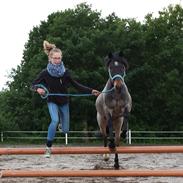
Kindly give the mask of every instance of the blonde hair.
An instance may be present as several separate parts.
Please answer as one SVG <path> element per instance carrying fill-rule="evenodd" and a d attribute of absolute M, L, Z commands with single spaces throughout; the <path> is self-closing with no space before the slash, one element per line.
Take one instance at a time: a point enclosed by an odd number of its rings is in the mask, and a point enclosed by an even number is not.
<path fill-rule="evenodd" d="M 55 44 L 49 43 L 48 41 L 44 40 L 43 45 L 44 52 L 48 55 L 49 59 L 53 54 L 54 53 L 56 52 L 61 53 L 62 56 L 62 51 L 58 48 L 56 48 Z"/>

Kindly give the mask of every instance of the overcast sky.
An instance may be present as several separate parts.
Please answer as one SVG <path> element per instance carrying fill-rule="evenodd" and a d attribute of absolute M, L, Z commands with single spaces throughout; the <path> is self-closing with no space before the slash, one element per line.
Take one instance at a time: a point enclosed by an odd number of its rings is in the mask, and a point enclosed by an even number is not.
<path fill-rule="evenodd" d="M 28 41 L 28 35 L 34 26 L 40 25 L 40 21 L 47 20 L 48 15 L 54 12 L 63 10 L 70 8 L 72 9 L 76 7 L 76 5 L 80 3 L 85 2 L 92 5 L 92 9 L 95 10 L 101 11 L 102 16 L 105 17 L 113 12 L 115 12 L 118 17 L 123 18 L 135 18 L 138 20 L 143 21 L 145 15 L 152 12 L 156 16 L 158 12 L 166 8 L 171 4 L 181 4 L 183 7 L 183 0 L 84 0 L 22 0 L 4 0 L 0 2 L 0 20 L 1 24 L 0 33 L 0 48 L 1 52 L 0 67 L 0 91 L 8 79 L 7 77 L 9 74 L 12 68 L 16 68 L 21 62 L 25 43 Z"/>

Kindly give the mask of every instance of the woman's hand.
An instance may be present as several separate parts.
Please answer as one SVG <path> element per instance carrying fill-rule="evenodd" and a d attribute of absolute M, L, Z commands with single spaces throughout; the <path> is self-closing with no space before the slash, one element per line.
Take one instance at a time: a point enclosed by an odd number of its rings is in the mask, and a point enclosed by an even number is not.
<path fill-rule="evenodd" d="M 93 88 L 92 93 L 93 95 L 98 96 L 99 96 L 101 92 L 97 91 L 99 90 L 94 90 Z"/>
<path fill-rule="evenodd" d="M 37 90 L 37 94 L 38 93 L 41 95 L 45 95 L 45 90 L 41 88 L 37 88 L 36 92 Z"/>

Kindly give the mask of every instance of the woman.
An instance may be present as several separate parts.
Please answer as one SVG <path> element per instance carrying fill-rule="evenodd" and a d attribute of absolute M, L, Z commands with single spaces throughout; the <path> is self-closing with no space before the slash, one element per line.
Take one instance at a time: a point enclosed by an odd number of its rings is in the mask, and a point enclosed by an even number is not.
<path fill-rule="evenodd" d="M 45 41 L 44 41 L 43 45 L 45 53 L 49 56 L 48 57 L 49 61 L 47 65 L 47 68 L 43 70 L 42 71 L 37 78 L 33 81 L 32 85 L 32 89 L 41 95 L 45 95 L 45 90 L 42 88 L 37 86 L 38 84 L 42 84 L 43 85 L 48 89 L 49 93 L 63 93 L 67 94 L 68 90 L 69 84 L 71 84 L 78 90 L 84 93 L 91 93 L 96 96 L 97 96 L 101 93 L 100 92 L 91 88 L 82 85 L 76 81 L 72 78 L 69 72 L 64 66 L 64 64 L 62 60 L 62 53 L 60 49 L 56 48 L 54 44 L 50 44 L 49 42 Z M 51 153 L 52 142 L 53 142 L 55 135 L 57 126 L 59 122 L 59 117 L 61 120 L 61 126 L 63 133 L 68 133 L 69 131 L 69 102 L 68 97 L 64 96 L 48 96 L 47 99 L 47 103 L 51 120 L 50 124 L 48 128 L 47 141 L 46 146 L 45 157 L 50 157 Z"/>

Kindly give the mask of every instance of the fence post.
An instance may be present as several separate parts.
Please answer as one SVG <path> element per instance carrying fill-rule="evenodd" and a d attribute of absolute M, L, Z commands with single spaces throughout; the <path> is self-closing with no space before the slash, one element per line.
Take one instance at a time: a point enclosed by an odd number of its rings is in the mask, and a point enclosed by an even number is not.
<path fill-rule="evenodd" d="M 1 132 L 1 141 L 2 143 L 4 139 L 3 138 L 3 132 Z"/>
<path fill-rule="evenodd" d="M 131 135 L 131 130 L 129 128 L 128 135 L 128 142 L 131 146 L 131 140 L 132 142 Z"/>
<path fill-rule="evenodd" d="M 65 144 L 68 145 L 68 134 L 66 132 L 65 137 Z"/>

